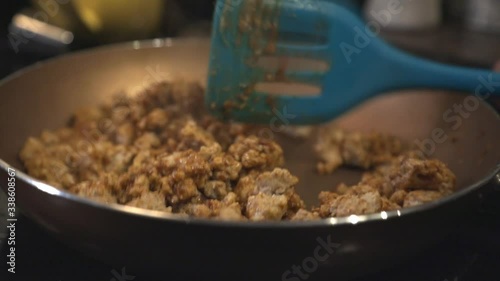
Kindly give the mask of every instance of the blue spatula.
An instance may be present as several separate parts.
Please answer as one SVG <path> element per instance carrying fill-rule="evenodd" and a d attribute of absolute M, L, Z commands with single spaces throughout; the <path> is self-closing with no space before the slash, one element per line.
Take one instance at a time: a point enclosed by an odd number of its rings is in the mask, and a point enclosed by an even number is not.
<path fill-rule="evenodd" d="M 295 125 L 321 123 L 337 117 L 359 103 L 384 92 L 410 88 L 431 88 L 464 91 L 481 99 L 500 94 L 500 75 L 490 71 L 445 65 L 414 57 L 391 47 L 376 36 L 372 30 L 377 25 L 368 26 L 350 11 L 332 2 L 308 0 L 217 0 L 214 19 L 206 103 L 213 114 L 246 123 L 268 123 L 274 115 L 284 112 L 295 117 L 288 122 Z M 271 69 L 259 66 L 258 61 L 264 57 L 294 58 L 298 57 L 321 61 L 329 66 L 325 70 L 290 69 L 284 68 Z M 287 92 L 272 94 L 258 90 L 258 84 L 265 82 L 300 83 L 320 87 L 320 95 L 292 95 Z"/>

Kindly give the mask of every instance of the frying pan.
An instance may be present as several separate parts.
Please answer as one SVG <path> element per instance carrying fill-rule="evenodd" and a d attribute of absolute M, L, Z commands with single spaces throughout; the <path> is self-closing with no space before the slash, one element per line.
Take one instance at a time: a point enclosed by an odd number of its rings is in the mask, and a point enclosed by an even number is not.
<path fill-rule="evenodd" d="M 460 126 L 442 117 L 445 112 L 464 102 L 465 94 L 416 90 L 388 94 L 361 105 L 334 122 L 348 130 L 388 132 L 410 142 L 424 143 L 428 154 L 445 162 L 457 175 L 459 191 L 448 197 L 429 204 L 387 213 L 303 222 L 228 222 L 178 217 L 157 212 L 116 205 L 105 205 L 58 190 L 26 175 L 17 155 L 26 139 L 39 134 L 42 129 L 54 129 L 64 125 L 75 110 L 83 105 L 97 105 L 120 91 L 135 91 L 157 80 L 181 78 L 205 82 L 210 42 L 206 39 L 158 40 L 110 46 L 68 55 L 34 66 L 10 76 L 0 84 L 0 184 L 5 191 L 7 187 L 7 170 L 10 166 L 16 170 L 16 203 L 23 213 L 68 245 L 118 268 L 164 278 L 178 274 L 192 277 L 228 277 L 241 280 L 264 277 L 268 280 L 286 280 L 345 279 L 390 267 L 411 257 L 443 239 L 456 225 L 463 213 L 475 207 L 478 195 L 499 171 L 500 151 L 496 146 L 500 137 L 500 117 L 491 107 L 481 102 L 465 116 L 453 113 L 454 120 L 460 119 Z M 331 176 L 319 176 L 314 173 L 314 159 L 310 141 L 293 138 L 282 141 L 279 133 L 271 131 L 272 135 L 283 144 L 288 168 L 302 180 L 296 189 L 309 206 L 314 205 L 320 190 L 330 189 L 340 181 L 352 182 L 360 173 L 352 170 L 342 170 Z M 431 140 L 436 129 L 443 129 L 448 140 L 438 143 Z M 370 73 L 360 73 L 359 82 Z"/>

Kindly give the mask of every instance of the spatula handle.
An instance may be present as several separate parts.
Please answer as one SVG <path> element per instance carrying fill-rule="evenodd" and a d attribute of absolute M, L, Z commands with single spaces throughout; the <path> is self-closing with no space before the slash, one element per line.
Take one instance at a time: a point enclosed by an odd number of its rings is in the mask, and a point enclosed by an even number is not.
<path fill-rule="evenodd" d="M 495 73 L 489 70 L 470 68 L 443 64 L 420 58 L 413 56 L 398 50 L 391 50 L 391 59 L 396 65 L 391 81 L 392 86 L 398 88 L 421 88 L 419 87 L 464 91 L 477 96 L 483 99 L 493 96 L 500 96 L 500 73 Z"/>

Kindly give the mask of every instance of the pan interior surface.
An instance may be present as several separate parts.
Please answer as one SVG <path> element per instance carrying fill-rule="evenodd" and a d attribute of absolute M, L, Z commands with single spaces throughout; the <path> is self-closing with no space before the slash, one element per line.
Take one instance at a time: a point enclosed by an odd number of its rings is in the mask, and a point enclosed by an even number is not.
<path fill-rule="evenodd" d="M 74 111 L 84 105 L 96 105 L 121 92 L 133 94 L 153 83 L 165 80 L 181 79 L 198 81 L 204 85 L 207 72 L 209 49 L 209 40 L 199 39 L 173 41 L 166 39 L 152 46 L 148 42 L 108 47 L 67 56 L 49 62 L 9 78 L 0 85 L 1 102 L 0 107 L 0 135 L 0 158 L 16 168 L 22 170 L 17 154 L 28 137 L 40 134 L 43 129 L 55 129 L 65 125 Z M 470 95 L 422 90 L 412 90 L 398 93 L 390 93 L 362 104 L 334 122 L 344 129 L 366 132 L 375 131 L 394 135 L 408 142 L 418 145 L 427 156 L 442 160 L 456 173 L 459 188 L 463 189 L 491 175 L 500 161 L 500 151 L 495 146 L 500 138 L 500 118 L 488 105 L 479 102 Z M 330 176 L 318 176 L 315 172 L 316 158 L 313 153 L 312 142 L 294 138 L 282 139 L 279 127 L 273 126 L 263 126 L 267 135 L 277 139 L 283 146 L 287 166 L 300 180 L 297 190 L 308 206 L 317 204 L 317 194 L 322 190 L 331 189 L 340 182 L 353 183 L 359 179 L 360 171 L 343 169 Z M 360 73 L 359 83 L 370 73 Z"/>

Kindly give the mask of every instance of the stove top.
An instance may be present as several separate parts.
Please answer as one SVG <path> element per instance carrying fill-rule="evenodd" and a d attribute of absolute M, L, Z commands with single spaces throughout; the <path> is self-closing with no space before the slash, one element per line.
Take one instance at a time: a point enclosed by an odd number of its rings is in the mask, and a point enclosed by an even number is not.
<path fill-rule="evenodd" d="M 361 278 L 354 281 L 498 281 L 500 274 L 500 243 L 498 238 L 500 233 L 500 214 L 488 213 L 477 211 L 471 213 L 457 230 L 439 245 L 431 248 L 407 263 L 390 270 L 371 276 Z M 45 231 L 25 217 L 21 216 L 16 223 L 16 275 L 7 273 L 4 263 L 0 264 L 0 280 L 120 280 L 119 275 L 126 280 L 152 280 L 124 268 L 115 268 L 87 257 L 65 246 L 50 236 Z M 184 280 L 183 276 L 169 276 L 169 280 Z M 4 246 L 1 254 L 4 258 L 8 254 Z M 122 269 L 131 278 L 125 279 L 122 275 Z M 186 271 L 194 270 L 186 267 Z M 237 280 L 245 280 L 243 276 Z M 500 201 L 500 195 L 495 199 Z M 264 275 L 261 280 L 267 280 Z"/>
<path fill-rule="evenodd" d="M 409 262 L 378 274 L 358 279 L 355 281 L 493 281 L 498 281 L 500 277 L 500 209 L 500 189 L 494 192 L 484 195 L 481 209 L 473 210 L 465 216 L 456 231 L 438 245 L 432 247 Z M 16 224 L 16 274 L 7 273 L 6 262 L 0 262 L 0 280 L 112 280 L 116 281 L 127 280 L 151 280 L 133 272 L 128 272 L 126 268 L 115 268 L 85 256 L 67 247 L 53 238 L 41 228 L 27 218 L 21 215 Z M 17 54 L 9 48 L 7 39 L 0 42 L 0 78 L 21 68 L 42 59 L 39 54 Z M 7 248 L 4 242 L 7 234 L 6 227 L 1 227 L 0 232 L 1 260 L 8 255 Z M 169 280 L 182 280 L 184 276 L 168 276 Z M 186 267 L 186 272 L 194 269 Z M 235 279 L 244 280 L 244 276 Z M 267 280 L 264 275 L 261 280 Z"/>

